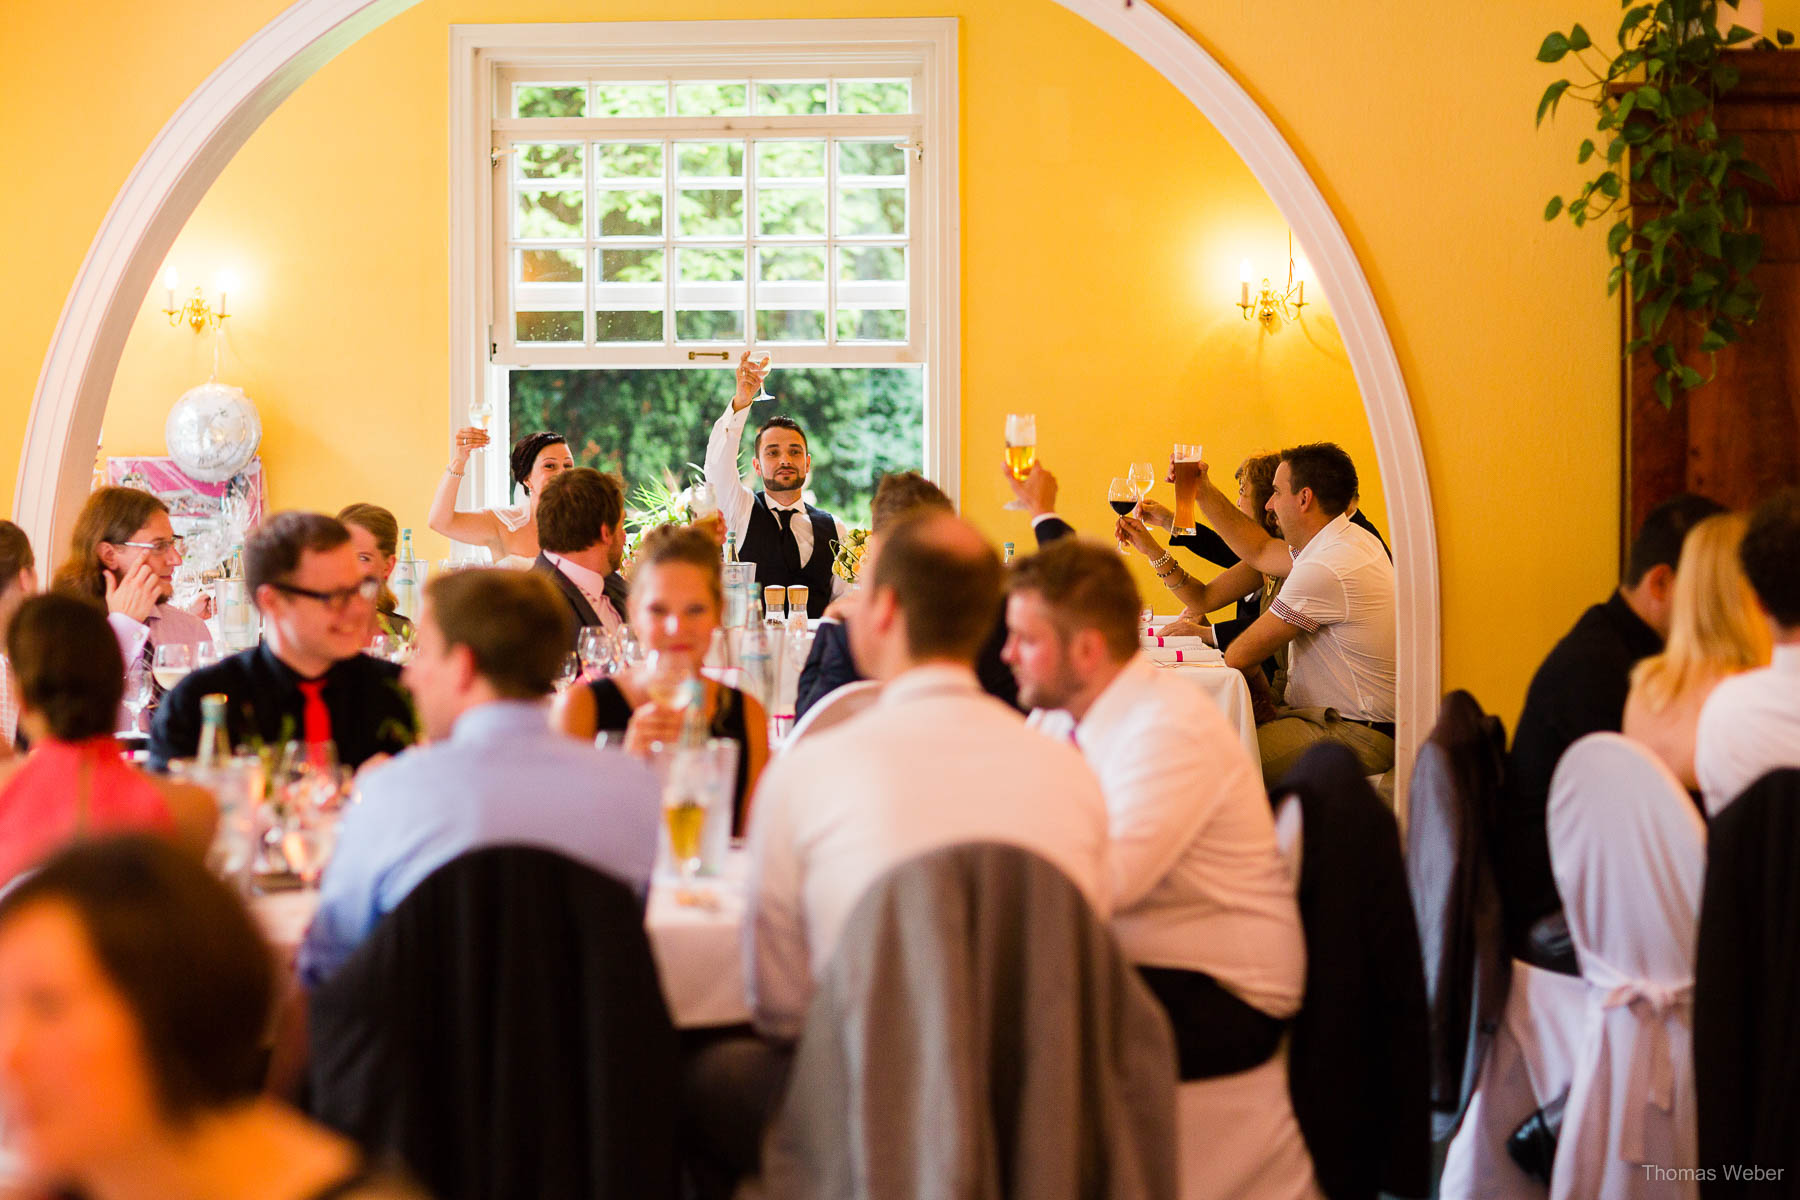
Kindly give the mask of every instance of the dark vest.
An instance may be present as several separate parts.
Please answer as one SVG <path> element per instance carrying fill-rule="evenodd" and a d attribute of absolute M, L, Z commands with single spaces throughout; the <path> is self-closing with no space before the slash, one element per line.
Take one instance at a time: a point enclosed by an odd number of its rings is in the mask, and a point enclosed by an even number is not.
<path fill-rule="evenodd" d="M 833 578 L 832 565 L 838 538 L 835 521 L 830 515 L 809 505 L 805 506 L 805 515 L 812 525 L 813 541 L 812 555 L 796 574 L 783 566 L 779 544 L 781 533 L 780 522 L 769 509 L 763 492 L 755 495 L 749 522 L 739 552 L 740 560 L 756 564 L 758 586 L 802 584 L 808 587 L 808 616 L 815 619 L 822 616 L 831 599 Z"/>

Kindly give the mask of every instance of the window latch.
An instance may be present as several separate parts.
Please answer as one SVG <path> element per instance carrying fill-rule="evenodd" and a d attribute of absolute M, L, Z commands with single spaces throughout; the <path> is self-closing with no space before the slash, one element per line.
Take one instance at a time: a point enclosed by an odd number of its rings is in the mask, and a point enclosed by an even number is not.
<path fill-rule="evenodd" d="M 909 150 L 913 152 L 916 162 L 923 162 L 924 147 L 923 142 L 913 141 L 894 143 L 894 149 Z"/>
<path fill-rule="evenodd" d="M 716 358 L 722 361 L 729 361 L 730 355 L 729 351 L 706 352 L 689 350 L 687 354 L 688 361 L 692 361 L 702 358 Z"/>
<path fill-rule="evenodd" d="M 508 148 L 493 147 L 490 151 L 490 167 L 498 167 L 505 156 L 512 151 Z"/>

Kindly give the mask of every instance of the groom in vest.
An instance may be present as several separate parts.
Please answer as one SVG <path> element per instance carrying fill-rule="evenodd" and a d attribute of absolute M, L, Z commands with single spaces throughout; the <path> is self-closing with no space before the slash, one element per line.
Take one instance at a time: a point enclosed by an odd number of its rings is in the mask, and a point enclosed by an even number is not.
<path fill-rule="evenodd" d="M 783 416 L 770 417 L 757 430 L 752 466 L 764 489 L 753 493 L 738 474 L 738 450 L 751 405 L 769 368 L 752 364 L 747 351 L 737 367 L 736 388 L 730 407 L 713 426 L 706 453 L 705 475 L 716 496 L 727 530 L 737 535 L 739 560 L 755 563 L 758 585 L 808 586 L 808 617 L 819 618 L 835 595 L 847 588 L 832 570 L 837 545 L 847 534 L 840 520 L 805 503 L 801 494 L 812 466 L 804 433 L 793 419 Z"/>

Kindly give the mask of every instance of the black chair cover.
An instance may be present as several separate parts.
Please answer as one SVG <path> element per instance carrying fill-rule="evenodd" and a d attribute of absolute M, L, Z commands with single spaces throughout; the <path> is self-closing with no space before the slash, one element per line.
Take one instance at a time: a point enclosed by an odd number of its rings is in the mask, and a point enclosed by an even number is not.
<path fill-rule="evenodd" d="M 1321 1189 L 1332 1200 L 1372 1200 L 1379 1194 L 1424 1198 L 1431 1190 L 1429 1039 L 1421 952 L 1394 817 L 1371 789 L 1352 753 L 1341 745 L 1322 743 L 1309 750 L 1270 793 L 1275 800 L 1296 794 L 1303 812 L 1302 866 L 1298 897 L 1309 965 L 1302 1007 L 1294 1021 L 1290 1053 L 1290 1091 Z"/>
<path fill-rule="evenodd" d="M 545 849 L 509 846 L 470 852 L 436 871 L 408 896 L 310 1000 L 311 1102 L 316 1117 L 358 1141 L 372 1157 L 398 1157 L 439 1200 L 558 1197 L 570 1200 L 654 1200 L 675 1195 L 674 1145 L 679 1063 L 676 1042 L 643 926 L 642 904 L 627 885 Z"/>

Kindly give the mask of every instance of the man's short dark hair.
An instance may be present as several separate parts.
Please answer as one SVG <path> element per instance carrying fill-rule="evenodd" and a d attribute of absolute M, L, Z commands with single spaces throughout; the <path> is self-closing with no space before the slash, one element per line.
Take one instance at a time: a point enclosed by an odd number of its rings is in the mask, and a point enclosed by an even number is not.
<path fill-rule="evenodd" d="M 1660 565 L 1674 570 L 1678 564 L 1682 546 L 1688 532 L 1703 519 L 1725 511 L 1724 507 L 1707 497 L 1691 493 L 1682 493 L 1662 502 L 1647 514 L 1629 549 L 1624 584 L 1634 588 L 1654 568 Z"/>
<path fill-rule="evenodd" d="M 878 483 L 871 505 L 871 532 L 881 533 L 901 518 L 929 509 L 954 514 L 954 506 L 947 495 L 936 485 L 916 471 L 885 474 Z"/>
<path fill-rule="evenodd" d="M 1800 629 L 1800 489 L 1791 487 L 1778 492 L 1761 503 L 1752 513 L 1739 553 L 1742 566 L 1760 603 L 1774 621 L 1787 630 Z"/>
<path fill-rule="evenodd" d="M 893 592 L 900 609 L 912 658 L 947 658 L 971 664 L 993 631 L 1001 601 L 1003 573 L 998 555 L 973 529 L 951 516 L 932 513 L 905 519 L 885 534 L 873 581 L 873 590 Z"/>
<path fill-rule="evenodd" d="M 1039 595 L 1050 609 L 1051 618 L 1064 642 L 1081 629 L 1096 629 L 1102 634 L 1112 659 L 1120 663 L 1132 657 L 1138 650 L 1137 622 L 1141 607 L 1139 592 L 1119 553 L 1109 547 L 1079 538 L 1061 538 L 1034 555 L 1015 560 L 1010 569 L 1008 593 L 1030 592 Z"/>
<path fill-rule="evenodd" d="M 454 571 L 431 579 L 426 588 L 432 618 L 447 646 L 466 646 L 471 652 L 478 672 L 503 698 L 536 699 L 549 695 L 562 668 L 568 637 L 568 610 L 565 602 L 545 576 L 537 572 L 477 568 Z"/>
<path fill-rule="evenodd" d="M 1358 494 L 1358 476 L 1352 458 L 1335 443 L 1322 442 L 1299 445 L 1282 450 L 1277 457 L 1289 466 L 1290 490 L 1297 493 L 1301 488 L 1310 488 L 1322 512 L 1333 518 L 1347 510 Z"/>
<path fill-rule="evenodd" d="M 805 434 L 797 421 L 786 415 L 776 415 L 766 420 L 759 428 L 753 443 L 756 452 L 760 454 L 760 445 L 763 434 L 772 429 L 785 429 L 793 431 L 799 435 L 804 445 L 810 447 Z"/>
<path fill-rule="evenodd" d="M 541 549 L 558 554 L 578 553 L 598 543 L 621 522 L 623 515 L 623 483 L 617 475 L 588 468 L 575 468 L 558 474 L 543 487 L 536 512 Z"/>
<path fill-rule="evenodd" d="M 350 542 L 350 534 L 346 526 L 334 518 L 320 513 L 296 511 L 285 511 L 273 515 L 261 523 L 246 539 L 243 555 L 246 582 L 253 598 L 263 584 L 286 582 L 298 568 L 304 552 L 327 552 Z"/>

